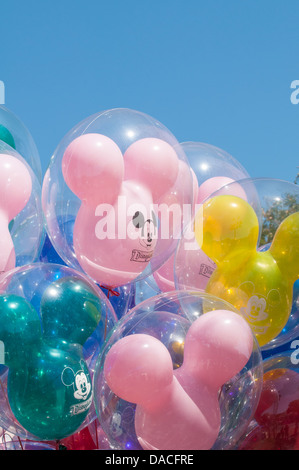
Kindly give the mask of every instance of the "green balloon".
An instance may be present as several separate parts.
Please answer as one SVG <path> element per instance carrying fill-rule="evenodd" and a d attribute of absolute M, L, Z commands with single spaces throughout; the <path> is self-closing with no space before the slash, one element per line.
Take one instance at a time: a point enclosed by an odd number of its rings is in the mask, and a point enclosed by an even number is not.
<path fill-rule="evenodd" d="M 86 282 L 80 278 L 72 276 L 61 279 L 51 284 L 44 292 L 41 302 L 41 310 L 43 322 L 44 336 L 49 343 L 53 338 L 55 345 L 57 338 L 60 338 L 74 344 L 80 344 L 83 346 L 85 342 L 91 335 L 100 321 L 102 308 L 100 299 L 95 290 Z"/>
<path fill-rule="evenodd" d="M 26 361 L 31 348 L 34 347 L 35 343 L 41 341 L 42 335 L 40 318 L 35 310 L 24 298 L 14 295 L 0 295 L 0 338 L 4 345 L 4 363 L 9 367 L 15 367 L 21 362 Z"/>
<path fill-rule="evenodd" d="M 14 416 L 27 431 L 41 440 L 59 440 L 74 433 L 83 422 L 87 415 L 92 401 L 92 385 L 88 368 L 83 357 L 83 344 L 94 331 L 101 316 L 101 302 L 95 291 L 81 279 L 72 277 L 52 283 L 46 290 L 41 302 L 41 318 L 31 305 L 23 298 L 13 295 L 0 296 L 0 340 L 4 342 L 5 364 L 9 367 L 7 387 L 8 400 Z"/>
<path fill-rule="evenodd" d="M 7 128 L 0 124 L 0 139 L 15 149 L 15 142 L 13 137 L 9 130 Z"/>
<path fill-rule="evenodd" d="M 19 423 L 29 432 L 41 440 L 59 440 L 74 433 L 86 418 L 92 401 L 92 385 L 87 366 L 82 357 L 80 348 L 65 347 L 64 349 L 51 348 L 45 344 L 39 344 L 31 352 L 31 359 L 25 366 L 20 364 L 20 367 L 9 371 L 8 380 L 8 398 L 10 406 Z"/>

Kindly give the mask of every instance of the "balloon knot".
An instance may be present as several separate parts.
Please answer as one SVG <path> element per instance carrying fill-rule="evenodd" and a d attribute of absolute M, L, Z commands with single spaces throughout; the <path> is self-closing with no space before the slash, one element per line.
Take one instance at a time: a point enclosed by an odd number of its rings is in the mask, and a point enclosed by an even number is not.
<path fill-rule="evenodd" d="M 109 299 L 110 295 L 112 296 L 116 296 L 116 297 L 120 296 L 120 293 L 114 290 L 110 287 L 104 286 L 105 285 L 100 285 L 101 288 L 107 290 L 107 296 Z"/>

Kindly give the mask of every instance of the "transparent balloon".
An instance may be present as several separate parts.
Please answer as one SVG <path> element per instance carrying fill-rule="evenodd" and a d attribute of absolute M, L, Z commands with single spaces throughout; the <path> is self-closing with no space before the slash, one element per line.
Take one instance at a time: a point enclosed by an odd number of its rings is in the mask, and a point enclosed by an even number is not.
<path fill-rule="evenodd" d="M 169 130 L 155 119 L 143 113 L 127 109 L 113 109 L 90 116 L 72 129 L 61 141 L 54 153 L 44 179 L 42 191 L 43 206 L 49 237 L 59 256 L 70 266 L 86 273 L 99 284 L 110 287 L 125 285 L 146 277 L 159 267 L 175 250 L 186 220 L 189 216 L 183 206 L 192 204 L 192 176 L 187 159 L 180 145 Z"/>
<path fill-rule="evenodd" d="M 297 185 L 284 181 L 264 178 L 252 179 L 248 178 L 228 185 L 212 194 L 199 209 L 193 221 L 187 229 L 178 246 L 175 257 L 175 283 L 177 289 L 200 289 L 231 302 L 235 307 L 244 311 L 263 349 L 271 349 L 285 344 L 298 335 L 298 317 L 296 281 L 299 275 L 298 269 L 299 263 L 298 247 L 299 227 L 298 221 L 299 209 L 299 189 Z M 246 197 L 229 196 L 236 189 L 241 187 Z M 234 257 L 235 248 L 238 248 L 238 256 Z M 226 274 L 222 271 L 225 262 Z M 227 237 L 225 241 L 220 241 L 221 237 Z M 271 246 L 268 250 L 264 246 Z"/>
<path fill-rule="evenodd" d="M 136 283 L 135 286 L 134 307 L 135 306 L 148 299 L 157 295 L 161 293 L 160 289 L 156 283 L 154 278 L 153 275 L 152 275 Z"/>
<path fill-rule="evenodd" d="M 263 375 L 263 385 L 258 406 L 253 419 L 244 434 L 239 441 L 236 447 L 237 450 L 299 450 L 299 431 L 298 427 L 299 417 L 298 386 L 299 388 L 299 359 L 298 348 L 299 342 L 296 341 L 293 348 L 274 355 L 263 361 L 264 374 Z"/>
<path fill-rule="evenodd" d="M 11 111 L 4 106 L 0 105 L 0 141 L 4 142 L 17 151 L 29 165 L 36 176 L 37 180 L 41 185 L 42 177 L 41 162 L 37 147 L 31 134 L 22 121 Z"/>
<path fill-rule="evenodd" d="M 1 236 L 0 259 L 0 272 L 4 272 L 13 268 L 37 261 L 39 258 L 45 238 L 44 219 L 41 203 L 41 188 L 36 176 L 27 163 L 16 150 L 0 140 L 0 204 L 1 208 L 0 227 Z"/>
<path fill-rule="evenodd" d="M 208 197 L 217 190 L 221 188 L 225 188 L 231 183 L 249 177 L 249 175 L 243 166 L 233 157 L 225 151 L 219 148 L 209 144 L 200 142 L 183 142 L 181 145 L 188 159 L 193 175 L 193 194 L 194 202 L 193 206 L 194 210 L 192 216 L 194 216 L 196 205 L 200 204 Z M 174 253 L 164 264 L 153 273 L 154 278 L 159 287 L 162 292 L 168 292 L 175 289 L 174 269 L 175 259 Z M 244 197 L 244 193 L 241 186 L 235 185 L 234 187 L 230 186 L 233 190 L 235 195 Z M 204 265 L 204 261 L 200 255 L 194 249 L 192 255 L 196 264 L 198 263 L 197 256 Z M 208 271 L 213 263 L 206 261 Z"/>
<path fill-rule="evenodd" d="M 71 268 L 54 264 L 37 263 L 6 272 L 0 279 L 0 317 L 1 363 L 0 426 L 22 439 L 45 441 L 59 440 L 85 427 L 95 419 L 96 415 L 92 399 L 92 381 L 96 359 L 109 333 L 117 322 L 117 317 L 109 301 L 91 279 Z"/>
<path fill-rule="evenodd" d="M 127 313 L 127 311 L 133 307 L 135 303 L 135 289 L 134 285 L 129 284 L 129 285 L 122 286 L 112 289 L 99 286 L 104 294 L 105 294 L 110 301 L 118 318 L 120 318 Z M 64 262 L 57 253 L 50 240 L 47 234 L 42 248 L 40 257 L 39 261 L 46 263 L 51 263 L 63 265 L 67 265 Z"/>
<path fill-rule="evenodd" d="M 191 357 L 187 349 L 187 340 L 190 348 L 190 336 L 199 321 L 212 321 L 211 316 L 218 315 L 218 321 L 228 321 L 227 325 L 232 325 L 226 315 L 241 324 L 247 335 L 246 341 L 242 339 L 242 348 L 248 355 L 239 371 L 225 382 L 214 396 L 208 385 L 209 397 L 213 395 L 215 400 L 206 410 L 206 414 L 213 413 L 219 410 L 219 429 L 210 448 L 217 449 L 228 449 L 234 445 L 247 428 L 258 402 L 260 392 L 262 372 L 262 361 L 259 346 L 250 328 L 237 311 L 229 304 L 210 295 L 197 292 L 177 291 L 158 295 L 139 304 L 121 319 L 106 342 L 97 362 L 94 377 L 94 401 L 99 422 L 113 449 L 138 450 L 147 448 L 140 436 L 137 423 L 140 412 L 136 400 L 128 401 L 112 391 L 107 381 L 107 361 L 114 347 L 126 342 L 147 338 L 161 349 L 162 357 L 149 352 L 151 359 L 149 363 L 150 371 L 147 371 L 144 393 L 147 397 L 149 410 L 156 391 L 155 385 L 146 382 L 167 364 L 168 369 L 161 374 L 159 380 L 163 382 L 170 377 L 172 386 L 177 382 L 171 378 L 174 374 L 181 384 L 190 380 L 185 376 L 187 363 L 199 363 L 203 360 L 203 368 L 209 367 L 210 360 L 205 357 L 212 354 L 213 346 L 209 350 L 205 350 L 205 341 L 197 340 L 195 345 L 202 349 L 202 353 Z M 166 400 L 161 409 L 157 408 L 158 420 L 163 420 L 163 439 L 166 433 L 170 440 L 180 435 L 183 427 L 191 439 L 197 438 L 195 427 L 196 419 L 190 426 L 185 411 L 186 400 L 189 401 L 189 393 L 193 401 L 193 414 L 197 416 L 200 406 L 196 396 L 204 394 L 201 380 L 197 376 L 195 397 L 185 383 L 174 400 Z M 139 372 L 135 378 L 126 367 L 118 371 L 122 393 L 131 388 L 133 394 L 139 393 L 138 383 L 144 367 L 143 359 L 146 349 L 133 354 L 131 359 Z M 132 350 L 124 350 L 120 359 L 125 361 L 131 357 Z M 175 449 L 187 449 L 190 442 L 184 442 L 180 442 L 175 444 Z M 165 388 L 158 389 L 158 399 L 164 396 Z M 154 435 L 161 435 L 160 421 Z M 233 340 L 229 347 L 233 344 L 236 348 L 234 354 L 238 355 L 238 347 Z M 249 351 L 244 344 L 249 340 L 252 345 Z M 226 338 L 222 325 L 220 335 L 222 339 Z M 173 421 L 179 413 L 179 422 L 176 426 Z M 197 442 L 196 446 L 191 448 L 200 449 L 203 443 Z M 224 353 L 225 347 L 219 346 L 220 350 Z M 220 311 L 225 315 L 219 318 Z M 235 329 L 231 327 L 229 335 Z M 215 370 L 210 375 L 215 377 Z M 216 340 L 215 349 L 219 345 Z M 168 450 L 163 448 L 156 448 L 160 450 Z M 203 328 L 205 332 L 209 329 Z"/>

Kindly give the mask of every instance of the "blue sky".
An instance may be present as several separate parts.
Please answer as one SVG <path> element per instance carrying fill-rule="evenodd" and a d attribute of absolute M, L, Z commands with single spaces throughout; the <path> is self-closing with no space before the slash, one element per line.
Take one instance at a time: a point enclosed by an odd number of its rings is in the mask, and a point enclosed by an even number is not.
<path fill-rule="evenodd" d="M 74 125 L 89 115 L 109 108 L 126 107 L 141 111 L 156 118 L 172 131 L 179 141 L 202 141 L 222 148 L 238 159 L 252 177 L 269 177 L 294 181 L 299 163 L 299 106 L 291 103 L 291 82 L 299 78 L 299 2 L 295 0 L 177 0 L 71 0 L 25 0 L 2 1 L 0 37 L 1 42 L 0 79 L 4 81 L 6 89 L 6 106 L 21 118 L 31 132 L 39 150 L 43 172 L 47 169 L 51 155 L 61 139 Z"/>

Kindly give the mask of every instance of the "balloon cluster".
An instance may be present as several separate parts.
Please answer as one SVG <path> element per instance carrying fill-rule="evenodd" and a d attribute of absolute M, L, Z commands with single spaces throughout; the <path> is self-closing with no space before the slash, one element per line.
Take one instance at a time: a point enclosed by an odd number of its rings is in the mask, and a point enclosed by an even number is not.
<path fill-rule="evenodd" d="M 295 183 L 264 178 L 252 178 L 238 161 L 222 149 L 203 142 L 180 142 L 164 125 L 151 116 L 129 109 L 112 109 L 89 116 L 68 132 L 58 144 L 43 178 L 38 152 L 32 137 L 21 121 L 8 110 L 0 105 L 0 410 L 1 445 L 5 448 L 93 449 L 180 450 L 264 448 L 270 435 L 272 448 L 298 447 L 296 388 L 298 384 L 298 370 L 275 353 L 278 347 L 287 350 L 299 333 L 299 189 Z M 287 444 L 279 438 L 286 425 L 289 431 Z M 295 357 L 290 350 L 284 357 Z"/>

